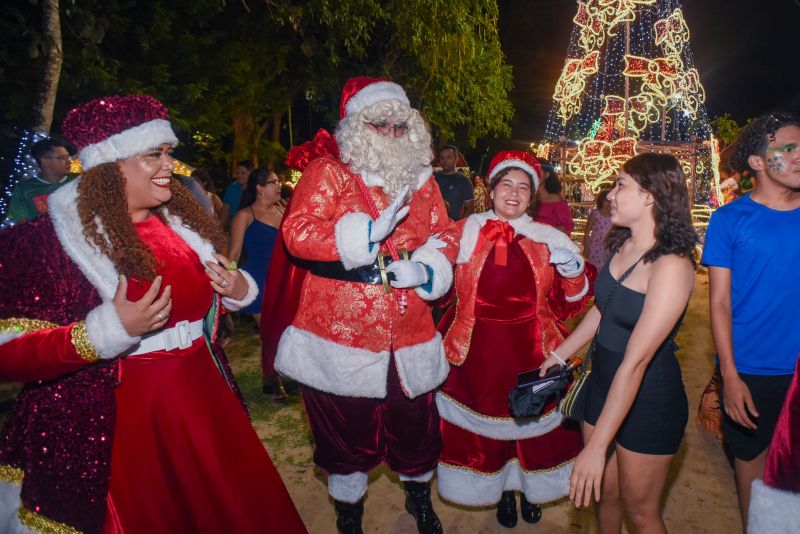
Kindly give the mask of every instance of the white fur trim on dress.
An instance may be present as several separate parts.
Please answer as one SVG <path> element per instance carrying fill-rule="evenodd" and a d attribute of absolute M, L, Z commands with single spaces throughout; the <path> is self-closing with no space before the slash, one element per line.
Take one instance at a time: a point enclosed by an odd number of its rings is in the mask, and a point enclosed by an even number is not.
<path fill-rule="evenodd" d="M 431 480 L 434 473 L 434 469 L 428 472 L 421 475 L 415 476 L 410 476 L 399 474 L 399 480 L 403 482 L 428 482 Z"/>
<path fill-rule="evenodd" d="M 118 134 L 113 135 L 98 143 L 89 145 L 80 151 L 79 156 L 81 163 L 84 172 L 95 166 L 124 159 L 157 147 L 165 143 L 176 145 L 178 140 L 168 120 L 162 119 L 155 119 L 125 130 Z"/>
<path fill-rule="evenodd" d="M 365 184 L 369 187 L 379 187 L 383 188 L 385 182 L 382 177 L 374 173 L 365 170 L 359 171 L 356 170 L 351 167 L 351 171 L 357 174 L 360 174 Z M 422 188 L 428 180 L 432 178 L 433 174 L 432 166 L 426 165 L 418 172 L 417 179 L 413 192 Z"/>
<path fill-rule="evenodd" d="M 123 325 L 112 301 L 107 301 L 88 312 L 86 319 L 86 330 L 88 338 L 98 355 L 106 359 L 112 358 L 124 352 L 139 342 L 142 338 L 138 336 L 130 336 Z"/>
<path fill-rule="evenodd" d="M 568 462 L 554 469 L 538 471 L 526 471 L 522 469 L 517 459 L 512 459 L 497 473 L 483 473 L 440 462 L 437 469 L 437 486 L 439 495 L 444 499 L 456 503 L 469 506 L 489 506 L 498 503 L 503 491 L 522 491 L 529 502 L 538 504 L 551 502 L 566 496 L 569 491 L 569 478 L 575 461 Z"/>
<path fill-rule="evenodd" d="M 529 215 L 524 214 L 518 218 L 507 221 L 515 231 L 535 242 L 547 245 L 551 253 L 557 248 L 565 248 L 577 254 L 581 253 L 580 249 L 567 235 L 551 226 L 535 222 Z M 479 233 L 488 220 L 495 220 L 499 219 L 494 211 L 490 210 L 485 212 L 471 215 L 464 225 L 460 242 L 460 248 L 457 260 L 458 264 L 467 263 L 473 254 L 478 241 Z"/>
<path fill-rule="evenodd" d="M 248 290 L 245 296 L 241 300 L 237 300 L 230 297 L 223 297 L 221 300 L 222 305 L 230 311 L 237 311 L 251 304 L 255 300 L 258 295 L 259 291 L 258 285 L 250 274 L 244 270 L 239 270 L 248 284 Z"/>
<path fill-rule="evenodd" d="M 506 441 L 527 439 L 537 437 L 548 433 L 560 426 L 563 421 L 563 416 L 557 407 L 541 417 L 536 419 L 526 419 L 520 420 L 509 417 L 492 417 L 481 414 L 470 409 L 441 391 L 436 393 L 436 403 L 441 418 L 458 427 L 478 435 L 492 439 Z"/>
<path fill-rule="evenodd" d="M 35 532 L 29 529 L 21 523 L 19 516 L 19 510 L 21 506 L 20 489 L 19 485 L 0 480 L 0 532 L 7 534 L 35 534 Z"/>
<path fill-rule="evenodd" d="M 797 533 L 800 526 L 800 494 L 768 486 L 759 478 L 752 483 L 747 534 L 792 534 Z"/>
<path fill-rule="evenodd" d="M 506 160 L 497 164 L 492 170 L 492 171 L 488 177 L 489 182 L 501 171 L 510 167 L 522 169 L 533 177 L 533 190 L 538 189 L 540 177 L 533 167 L 526 163 L 520 160 Z"/>
<path fill-rule="evenodd" d="M 410 102 L 403 88 L 398 84 L 388 81 L 377 81 L 379 82 L 370 83 L 348 99 L 345 105 L 345 109 L 346 115 L 350 115 L 355 114 L 376 103 L 391 100 L 397 100 L 410 106 Z"/>
<path fill-rule="evenodd" d="M 589 288 L 589 284 L 588 277 L 584 276 L 584 285 L 581 291 L 577 295 L 565 297 L 566 302 L 576 302 L 580 300 L 588 293 Z"/>
<path fill-rule="evenodd" d="M 345 269 L 349 270 L 366 265 L 372 264 L 376 259 L 379 249 L 379 244 L 371 244 L 369 237 L 371 218 L 367 213 L 353 212 L 341 217 L 335 225 L 335 235 L 336 247 L 341 261 Z"/>
<path fill-rule="evenodd" d="M 332 498 L 338 501 L 350 503 L 355 503 L 359 501 L 366 492 L 368 484 L 368 474 L 360 471 L 345 475 L 337 474 L 328 474 L 328 491 Z"/>
<path fill-rule="evenodd" d="M 446 358 L 441 335 L 438 331 L 430 341 L 396 349 L 394 355 L 396 367 L 400 381 L 407 396 L 412 399 L 420 395 L 431 391 L 444 382 L 449 372 L 449 365 Z"/>
<path fill-rule="evenodd" d="M 435 300 L 445 295 L 452 285 L 453 277 L 453 271 L 451 263 L 444 254 L 432 246 L 423 245 L 412 254 L 410 259 L 423 264 L 432 269 L 433 273 L 431 291 L 429 292 L 421 287 L 415 288 L 417 295 L 424 300 L 429 301 Z"/>
<path fill-rule="evenodd" d="M 275 367 L 278 372 L 312 388 L 329 393 L 346 396 L 374 398 L 384 398 L 386 394 L 387 375 L 390 358 L 389 351 L 374 352 L 359 348 L 344 346 L 290 325 L 282 334 L 277 351 Z"/>
<path fill-rule="evenodd" d="M 83 234 L 83 227 L 77 212 L 77 191 L 79 179 L 69 182 L 48 196 L 48 210 L 58 239 L 67 256 L 75 263 L 83 274 L 96 290 L 105 304 L 111 305 L 119 280 L 119 276 L 111 260 L 94 245 L 86 241 Z M 192 230 L 184 226 L 180 218 L 166 213 L 167 225 L 196 252 L 201 262 L 210 261 L 216 262 L 213 246 Z M 117 331 L 106 337 L 98 333 L 97 326 L 91 327 L 87 315 L 87 331 L 92 341 L 92 335 L 100 345 L 95 347 L 99 354 L 109 357 L 100 353 L 119 343 L 124 344 L 126 340 L 120 334 L 118 330 L 122 326 L 119 320 L 104 324 L 99 321 L 108 319 L 109 315 L 107 311 L 98 313 L 92 324 L 101 325 L 106 329 L 111 323 Z M 104 234 L 103 226 L 98 222 L 98 233 Z"/>

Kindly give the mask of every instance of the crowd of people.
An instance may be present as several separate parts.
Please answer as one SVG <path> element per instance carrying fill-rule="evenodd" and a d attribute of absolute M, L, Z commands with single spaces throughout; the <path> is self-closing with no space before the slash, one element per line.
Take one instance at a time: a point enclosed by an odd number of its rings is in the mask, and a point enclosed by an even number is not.
<path fill-rule="evenodd" d="M 540 521 L 545 503 L 567 498 L 579 507 L 594 506 L 600 533 L 620 532 L 625 516 L 637 532 L 666 532 L 661 510 L 668 474 L 683 438 L 690 410 L 674 343 L 694 287 L 698 236 L 692 224 L 689 195 L 681 165 L 673 156 L 644 152 L 623 163 L 612 189 L 600 192 L 586 223 L 582 249 L 569 237 L 575 227 L 556 170 L 525 152 L 501 151 L 492 159 L 485 179 L 460 173 L 461 154 L 452 144 L 433 151 L 430 130 L 401 87 L 386 79 L 354 78 L 345 83 L 335 136 L 323 132 L 289 154 L 303 172 L 287 205 L 277 173 L 243 159 L 221 199 L 206 171 L 176 178 L 171 153 L 177 142 L 164 104 L 148 96 L 116 96 L 90 101 L 68 113 L 61 130 L 78 151 L 83 173 L 72 178 L 67 147 L 49 139 L 32 148 L 42 176 L 17 186 L 8 213 L 18 224 L 0 232 L 0 379 L 26 383 L 3 425 L 0 452 L 0 530 L 11 532 L 305 532 L 304 523 L 252 425 L 223 348 L 223 325 L 232 312 L 254 315 L 265 339 L 265 380 L 278 375 L 298 385 L 313 436 L 314 464 L 325 474 L 339 532 L 360 534 L 370 471 L 382 463 L 399 476 L 407 509 L 422 534 L 444 532 L 430 495 L 434 486 L 443 500 L 467 507 L 495 506 L 497 522 L 507 528 Z M 778 112 L 752 121 L 737 142 L 730 166 L 754 175 L 753 191 L 713 213 L 700 261 L 709 271 L 712 328 L 722 382 L 722 434 L 733 455 L 742 522 L 753 533 L 791 532 L 800 522 L 800 409 L 800 332 L 792 318 L 800 292 L 793 270 L 800 261 L 800 118 Z M 524 376 L 567 376 L 587 343 L 590 361 L 574 384 L 579 410 L 565 409 L 554 394 L 536 415 L 524 418 L 509 412 L 509 394 Z M 564 322 L 584 314 L 571 333 Z"/>

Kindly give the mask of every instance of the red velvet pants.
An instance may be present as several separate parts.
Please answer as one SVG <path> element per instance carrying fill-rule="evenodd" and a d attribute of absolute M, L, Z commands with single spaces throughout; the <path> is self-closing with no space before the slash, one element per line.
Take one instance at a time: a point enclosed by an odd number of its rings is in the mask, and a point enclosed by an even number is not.
<path fill-rule="evenodd" d="M 347 397 L 326 393 L 301 384 L 301 391 L 315 442 L 314 462 L 328 473 L 347 474 L 355 472 L 367 472 L 384 461 L 396 473 L 411 477 L 420 476 L 435 469 L 442 445 L 439 424 L 439 417 L 432 391 L 409 400 L 403 393 L 393 359 L 389 366 L 386 398 L 382 399 Z"/>

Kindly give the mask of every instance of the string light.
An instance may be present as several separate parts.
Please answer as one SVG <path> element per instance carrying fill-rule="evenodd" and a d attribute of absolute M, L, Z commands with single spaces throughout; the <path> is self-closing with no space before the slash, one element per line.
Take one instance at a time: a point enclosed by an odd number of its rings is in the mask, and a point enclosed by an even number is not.
<path fill-rule="evenodd" d="M 678 0 L 580 0 L 564 67 L 555 88 L 544 140 L 536 151 L 537 156 L 563 162 L 571 176 L 584 180 L 594 193 L 610 184 L 623 161 L 639 152 L 652 151 L 673 154 L 679 159 L 691 182 L 695 206 L 713 206 L 723 201 L 719 189 L 718 166 L 719 158 L 705 109 L 705 93 L 689 47 L 690 32 Z"/>
<path fill-rule="evenodd" d="M 40 171 L 38 166 L 31 154 L 31 148 L 33 144 L 49 137 L 46 133 L 32 131 L 26 129 L 21 131 L 19 143 L 13 160 L 11 172 L 6 180 L 2 194 L 0 196 L 0 220 L 6 224 L 10 224 L 7 220 L 8 204 L 14 189 L 19 181 L 32 178 L 38 175 Z"/>

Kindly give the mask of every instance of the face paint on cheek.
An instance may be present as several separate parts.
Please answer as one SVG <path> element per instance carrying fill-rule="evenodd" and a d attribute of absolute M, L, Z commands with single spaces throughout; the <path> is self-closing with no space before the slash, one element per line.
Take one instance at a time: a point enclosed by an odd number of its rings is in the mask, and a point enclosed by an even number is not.
<path fill-rule="evenodd" d="M 782 159 L 779 154 L 774 154 L 767 159 L 767 165 L 769 170 L 774 173 L 781 173 L 784 169 L 784 163 Z"/>

